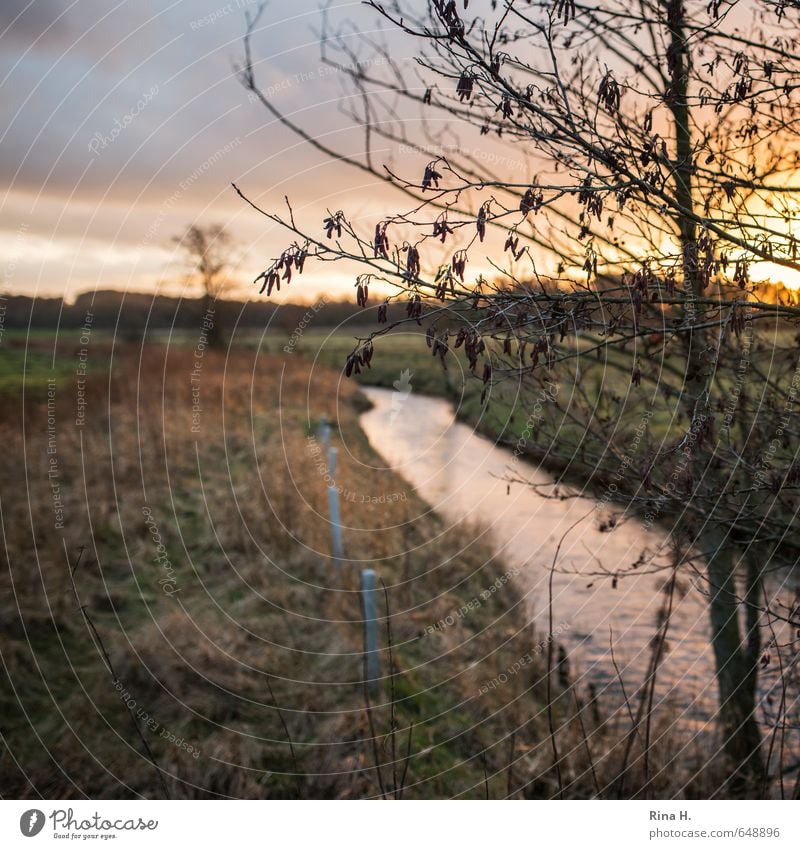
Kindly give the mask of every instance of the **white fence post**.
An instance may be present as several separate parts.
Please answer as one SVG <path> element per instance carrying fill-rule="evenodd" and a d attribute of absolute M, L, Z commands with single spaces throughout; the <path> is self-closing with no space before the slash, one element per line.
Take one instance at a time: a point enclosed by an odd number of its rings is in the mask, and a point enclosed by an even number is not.
<path fill-rule="evenodd" d="M 317 435 L 319 441 L 322 445 L 324 449 L 328 448 L 330 443 L 331 429 L 326 416 L 322 416 L 320 419 Z"/>
<path fill-rule="evenodd" d="M 339 565 L 344 558 L 342 535 L 341 517 L 339 503 L 339 494 L 336 486 L 328 486 L 329 516 L 331 525 L 332 545 L 332 555 Z"/>
<path fill-rule="evenodd" d="M 336 448 L 330 445 L 331 437 L 331 429 L 326 416 L 321 416 L 317 432 L 317 438 L 322 447 L 323 453 L 327 453 L 328 475 L 332 482 L 328 487 L 329 520 L 331 525 L 332 555 L 339 567 L 344 557 L 341 517 L 338 491 L 334 481 L 337 465 L 337 453 Z"/>
<path fill-rule="evenodd" d="M 364 647 L 366 674 L 368 691 L 371 696 L 377 696 L 379 684 L 380 668 L 380 663 L 378 643 L 378 629 L 376 591 L 376 572 L 372 569 L 364 569 L 361 573 L 361 590 L 364 625 Z"/>

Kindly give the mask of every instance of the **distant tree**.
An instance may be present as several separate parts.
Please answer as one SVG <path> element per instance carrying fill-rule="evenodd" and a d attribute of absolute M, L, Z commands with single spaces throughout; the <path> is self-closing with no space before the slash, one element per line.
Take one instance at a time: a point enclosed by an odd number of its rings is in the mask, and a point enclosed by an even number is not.
<path fill-rule="evenodd" d="M 231 272 L 238 259 L 238 248 L 223 224 L 214 224 L 205 226 L 191 225 L 184 234 L 173 237 L 173 242 L 182 250 L 190 279 L 196 279 L 202 288 L 204 303 L 204 312 L 214 308 L 214 319 L 207 333 L 209 346 L 216 346 L 222 343 L 223 337 L 219 311 L 215 309 L 215 303 L 235 285 Z"/>
<path fill-rule="evenodd" d="M 249 18 L 241 81 L 275 117 L 318 150 L 396 188 L 408 206 L 388 209 L 363 232 L 341 209 L 309 228 L 289 214 L 253 207 L 289 232 L 293 241 L 259 276 L 267 290 L 318 261 L 358 265 L 358 304 L 375 281 L 395 287 L 376 317 L 381 326 L 356 344 L 345 365 L 348 374 L 368 363 L 379 335 L 426 315 L 429 343 L 443 360 L 463 351 L 488 406 L 504 381 L 528 388 L 588 357 L 625 377 L 592 394 L 574 369 L 574 391 L 544 445 L 558 459 L 566 425 L 580 430 L 580 444 L 563 452 L 582 461 L 598 485 L 614 481 L 615 498 L 649 521 L 669 521 L 675 544 L 689 568 L 700 556 L 711 625 L 724 745 L 733 781 L 760 788 L 766 779 L 755 696 L 758 670 L 771 662 L 759 639 L 762 627 L 800 628 L 800 607 L 764 598 L 764 572 L 800 558 L 797 493 L 800 486 L 800 361 L 791 328 L 800 318 L 800 307 L 790 293 L 768 294 L 752 273 L 764 262 L 775 272 L 800 273 L 797 233 L 800 120 L 800 9 L 789 0 L 506 0 L 502 3 L 368 1 L 381 22 L 371 28 L 323 25 L 323 56 L 351 85 L 354 96 L 341 100 L 355 127 L 365 128 L 363 154 L 342 151 L 283 112 L 259 86 L 252 42 L 260 13 Z M 377 159 L 376 144 L 421 160 L 412 177 Z M 630 422 L 667 422 L 663 443 L 645 434 L 632 447 Z M 471 317 L 468 328 L 451 321 L 454 309 Z M 495 270 L 495 283 L 470 269 Z M 775 649 L 797 653 L 793 638 Z"/>

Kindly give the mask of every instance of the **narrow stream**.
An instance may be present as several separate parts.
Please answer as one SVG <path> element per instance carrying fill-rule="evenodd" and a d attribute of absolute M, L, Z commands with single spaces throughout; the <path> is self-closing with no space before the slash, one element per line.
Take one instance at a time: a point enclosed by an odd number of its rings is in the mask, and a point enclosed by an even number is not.
<path fill-rule="evenodd" d="M 432 508 L 449 522 L 472 521 L 475 535 L 488 531 L 495 547 L 510 568 L 519 570 L 514 580 L 526 599 L 538 633 L 547 634 L 548 579 L 559 541 L 564 537 L 553 582 L 553 623 L 566 623 L 556 638 L 567 649 L 572 673 L 584 690 L 590 681 L 597 689 L 601 704 L 612 711 L 622 703 L 620 682 L 611 655 L 612 634 L 614 656 L 628 696 L 635 692 L 646 676 L 666 572 L 648 574 L 647 562 L 612 588 L 612 577 L 587 577 L 588 572 L 625 570 L 646 552 L 657 552 L 666 542 L 665 533 L 628 520 L 608 532 L 599 528 L 614 510 L 586 497 L 564 500 L 549 499 L 524 484 L 507 484 L 508 475 L 544 484 L 553 482 L 548 474 L 474 432 L 472 428 L 456 421 L 450 404 L 441 399 L 366 386 L 363 390 L 374 406 L 360 418 L 371 444 L 389 466 L 411 483 Z M 668 641 L 668 651 L 657 676 L 656 705 L 669 705 L 672 718 L 699 727 L 714 716 L 717 691 L 701 580 L 683 577 L 686 593 L 675 595 Z"/>

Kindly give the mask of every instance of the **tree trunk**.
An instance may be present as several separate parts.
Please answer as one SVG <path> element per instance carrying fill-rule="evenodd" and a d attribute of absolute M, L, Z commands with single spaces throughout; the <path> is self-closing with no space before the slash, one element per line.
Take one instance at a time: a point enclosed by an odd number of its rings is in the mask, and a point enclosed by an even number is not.
<path fill-rule="evenodd" d="M 747 606 L 746 615 L 746 644 L 745 655 L 749 671 L 748 687 L 752 699 L 755 700 L 758 675 L 758 664 L 761 654 L 760 606 L 762 602 L 762 573 L 763 565 L 759 557 L 749 548 L 745 556 L 747 568 L 746 579 L 745 601 Z"/>
<path fill-rule="evenodd" d="M 719 716 L 725 752 L 730 762 L 732 782 L 740 787 L 760 782 L 763 776 L 759 729 L 755 719 L 755 673 L 742 639 L 735 582 L 736 564 L 728 534 L 715 521 L 713 515 L 704 515 L 701 509 L 691 510 L 691 494 L 688 515 L 695 515 L 702 524 L 694 542 L 706 553 L 709 584 L 709 611 L 719 693 Z M 668 100 L 674 123 L 675 141 L 674 182 L 675 198 L 680 207 L 688 213 L 695 211 L 693 179 L 693 149 L 688 82 L 691 57 L 683 26 L 684 16 L 682 0 L 664 0 L 670 34 L 670 90 Z M 714 363 L 707 360 L 706 352 L 716 349 L 716 341 L 707 330 L 691 331 L 685 335 L 685 381 L 683 389 L 683 407 L 689 420 L 691 487 L 717 485 L 724 493 L 726 482 L 715 481 L 707 464 L 709 452 L 699 435 L 710 412 L 709 399 L 714 373 Z M 697 226 L 691 214 L 683 214 L 677 220 L 682 256 L 683 283 L 687 302 L 683 320 L 690 327 L 704 322 L 695 300 L 703 293 L 703 282 L 698 272 L 697 253 Z"/>
<path fill-rule="evenodd" d="M 219 324 L 217 299 L 208 292 L 206 292 L 203 301 L 203 319 L 209 318 L 210 322 L 205 331 L 207 344 L 209 348 L 217 348 L 222 345 L 223 339 Z"/>
<path fill-rule="evenodd" d="M 755 714 L 755 671 L 757 660 L 752 659 L 752 641 L 749 649 L 743 644 L 740 625 L 740 605 L 735 586 L 736 560 L 730 547 L 724 548 L 726 542 L 724 532 L 716 526 L 701 533 L 701 542 L 707 553 L 707 573 L 709 580 L 709 603 L 712 643 L 716 665 L 716 674 L 719 690 L 719 714 L 725 754 L 730 761 L 732 786 L 744 791 L 760 787 L 765 776 L 760 747 L 761 737 Z"/>

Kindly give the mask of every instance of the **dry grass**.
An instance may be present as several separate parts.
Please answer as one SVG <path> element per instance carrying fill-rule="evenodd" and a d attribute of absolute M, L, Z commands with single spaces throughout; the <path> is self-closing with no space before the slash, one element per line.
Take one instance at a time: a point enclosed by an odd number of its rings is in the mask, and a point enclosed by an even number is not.
<path fill-rule="evenodd" d="M 486 590 L 506 569 L 478 544 L 462 550 L 463 535 L 429 515 L 403 480 L 374 468 L 375 457 L 357 424 L 359 397 L 332 371 L 243 351 L 205 353 L 200 378 L 201 432 L 192 432 L 191 351 L 134 346 L 115 350 L 112 376 L 95 371 L 87 382 L 87 423 L 77 428 L 75 379 L 57 379 L 54 454 L 48 454 L 46 389 L 4 409 L 0 432 L 8 459 L 0 476 L 5 568 L 2 580 L 2 795 L 6 797 L 159 797 L 164 791 L 119 692 L 125 693 L 172 797 L 354 797 L 553 796 L 558 794 L 544 695 L 544 654 L 482 696 L 480 687 L 510 668 L 539 642 L 510 583 L 451 625 L 423 633 Z M 608 722 L 587 707 L 578 722 L 572 693 L 560 691 L 553 707 L 565 796 L 611 795 L 629 725 L 620 714 Z M 361 651 L 362 626 L 357 583 L 359 564 L 375 567 L 387 586 L 395 676 L 387 676 L 370 713 L 365 709 Z M 336 482 L 355 497 L 342 503 L 348 558 L 339 575 L 330 559 L 325 484 L 308 439 L 323 414 L 332 419 L 341 470 Z M 716 777 L 707 770 L 693 778 L 697 750 L 659 773 L 677 747 L 668 733 L 652 751 L 653 796 L 708 795 Z M 56 529 L 49 467 L 56 457 L 65 527 Z M 634 744 L 628 793 L 641 792 L 641 751 Z M 74 577 L 89 623 L 80 614 L 68 576 L 80 548 L 86 551 Z M 382 669 L 390 671 L 386 621 L 381 620 Z M 109 654 L 118 686 L 106 669 L 92 626 Z M 403 493 L 404 500 L 370 503 L 380 493 Z M 156 562 L 159 539 L 169 561 Z"/>

